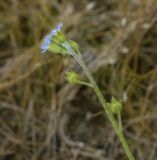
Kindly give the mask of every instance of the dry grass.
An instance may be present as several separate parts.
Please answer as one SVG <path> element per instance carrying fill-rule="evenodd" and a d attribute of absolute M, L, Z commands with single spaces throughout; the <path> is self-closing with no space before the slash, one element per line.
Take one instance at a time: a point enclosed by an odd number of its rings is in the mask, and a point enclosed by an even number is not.
<path fill-rule="evenodd" d="M 123 120 L 125 133 L 128 138 L 130 146 L 137 160 L 157 160 L 157 92 L 157 5 L 156 0 L 123 0 L 119 1 L 113 0 L 75 0 L 40 0 L 36 1 L 26 0 L 2 0 L 0 3 L 0 104 L 0 159 L 5 160 L 43 160 L 104 160 L 127 160 L 117 138 L 111 126 L 106 118 L 96 97 L 91 89 L 85 87 L 68 85 L 63 78 L 64 74 L 66 70 L 72 68 L 80 73 L 84 77 L 83 73 L 75 62 L 71 59 L 48 54 L 42 55 L 39 51 L 41 40 L 58 22 L 64 22 L 64 32 L 71 38 L 75 40 L 79 43 L 84 59 L 93 73 L 105 97 L 109 100 L 113 95 L 124 100 Z"/>

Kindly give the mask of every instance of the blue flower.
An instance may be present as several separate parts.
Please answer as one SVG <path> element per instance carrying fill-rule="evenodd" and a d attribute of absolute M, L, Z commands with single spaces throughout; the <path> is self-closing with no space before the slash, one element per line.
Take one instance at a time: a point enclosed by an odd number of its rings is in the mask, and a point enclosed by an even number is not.
<path fill-rule="evenodd" d="M 53 40 L 52 41 L 53 36 L 54 36 L 59 32 L 61 31 L 62 26 L 61 22 L 60 25 L 59 23 L 55 29 L 51 31 L 51 33 L 46 36 L 45 37 L 42 44 L 41 45 L 41 52 L 43 53 L 48 50 L 49 46 L 52 42 Z"/>
<path fill-rule="evenodd" d="M 51 34 L 47 35 L 44 39 L 43 43 L 42 43 L 41 48 L 42 52 L 41 50 L 42 53 L 48 50 L 49 46 L 51 43 Z"/>
<path fill-rule="evenodd" d="M 55 35 L 59 32 L 60 32 L 63 25 L 61 22 L 60 25 L 59 23 L 55 29 L 51 31 L 51 35 L 54 36 Z"/>

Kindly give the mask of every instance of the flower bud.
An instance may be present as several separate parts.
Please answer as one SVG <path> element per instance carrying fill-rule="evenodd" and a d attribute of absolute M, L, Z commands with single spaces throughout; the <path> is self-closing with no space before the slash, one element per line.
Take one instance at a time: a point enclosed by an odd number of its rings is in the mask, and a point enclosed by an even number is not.
<path fill-rule="evenodd" d="M 67 50 L 64 48 L 54 43 L 53 43 L 49 45 L 48 51 L 50 52 L 57 53 L 62 53 L 60 54 L 64 55 L 68 54 Z"/>
<path fill-rule="evenodd" d="M 74 84 L 78 83 L 79 79 L 79 75 L 75 72 L 74 71 L 70 71 L 68 72 L 67 72 L 65 77 L 68 82 L 72 84 Z"/>
<path fill-rule="evenodd" d="M 110 105 L 111 109 L 111 110 L 113 113 L 117 113 L 117 114 L 122 112 L 122 105 L 121 101 L 116 100 L 113 96 L 110 104 L 112 105 Z"/>
<path fill-rule="evenodd" d="M 70 45 L 73 50 L 77 53 L 79 53 L 79 47 L 77 43 L 75 41 L 69 40 Z"/>

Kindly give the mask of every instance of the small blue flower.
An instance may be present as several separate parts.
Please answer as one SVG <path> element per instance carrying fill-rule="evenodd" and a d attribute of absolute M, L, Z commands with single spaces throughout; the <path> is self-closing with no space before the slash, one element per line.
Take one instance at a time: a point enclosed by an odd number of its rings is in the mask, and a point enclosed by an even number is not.
<path fill-rule="evenodd" d="M 46 36 L 45 37 L 41 46 L 41 52 L 43 53 L 48 50 L 49 46 L 52 42 L 52 37 L 56 35 L 57 33 L 61 31 L 62 26 L 61 22 L 60 25 L 59 23 L 55 29 L 51 31 L 51 33 Z"/>
<path fill-rule="evenodd" d="M 51 35 L 54 36 L 55 35 L 59 32 L 60 32 L 63 25 L 61 22 L 60 25 L 59 23 L 55 29 L 51 31 Z"/>
<path fill-rule="evenodd" d="M 48 50 L 49 46 L 51 43 L 51 34 L 47 35 L 44 39 L 43 43 L 42 43 L 41 48 L 42 52 L 41 50 L 42 53 Z"/>

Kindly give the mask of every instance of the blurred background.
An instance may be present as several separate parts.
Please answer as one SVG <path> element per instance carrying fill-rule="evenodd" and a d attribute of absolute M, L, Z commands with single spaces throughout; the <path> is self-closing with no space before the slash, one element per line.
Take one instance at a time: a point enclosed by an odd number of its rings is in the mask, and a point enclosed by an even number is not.
<path fill-rule="evenodd" d="M 128 140 L 129 145 L 137 160 L 157 160 L 157 4 L 156 0 L 62 0 L 0 0 L 0 160 L 110 160 L 127 160 L 127 159 L 111 125 L 106 117 L 102 108 L 95 94 L 92 89 L 84 86 L 68 84 L 64 79 L 65 72 L 72 69 L 79 73 L 85 81 L 86 78 L 77 63 L 71 58 L 50 54 L 41 54 L 40 45 L 43 38 L 48 33 L 60 22 L 64 23 L 63 31 L 68 37 L 78 42 L 83 58 L 96 80 L 102 91 L 105 98 L 109 101 L 112 96 L 123 100 L 123 111 L 122 115 L 125 134 Z"/>

